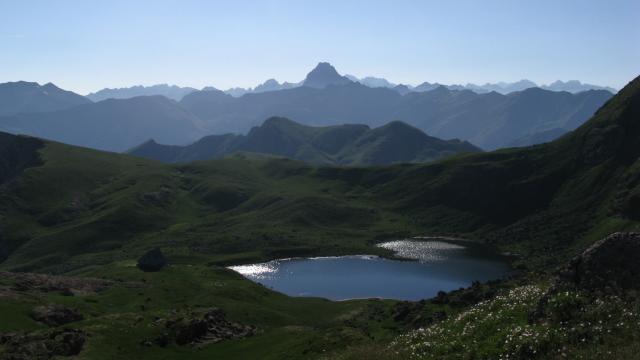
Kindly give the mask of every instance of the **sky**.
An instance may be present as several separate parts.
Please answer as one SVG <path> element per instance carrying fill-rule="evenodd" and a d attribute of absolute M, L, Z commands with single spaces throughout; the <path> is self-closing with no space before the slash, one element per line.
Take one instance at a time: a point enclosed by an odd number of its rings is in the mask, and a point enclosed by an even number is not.
<path fill-rule="evenodd" d="M 405 0 L 382 1 L 370 0 L 266 0 L 262 1 L 118 0 L 103 1 L 71 0 L 0 0 L 0 82 L 24 80 L 43 83 L 52 82 L 63 88 L 84 94 L 104 88 L 165 83 L 196 87 L 213 86 L 220 89 L 254 86 L 269 78 L 297 82 L 320 61 L 330 61 L 341 74 L 384 77 L 393 82 L 417 85 L 425 81 L 456 84 L 514 81 L 525 78 L 544 84 L 557 80 L 577 79 L 585 82 L 619 88 L 640 74 L 640 0 L 543 0 L 529 1 L 507 0 L 463 0 L 453 1 Z"/>

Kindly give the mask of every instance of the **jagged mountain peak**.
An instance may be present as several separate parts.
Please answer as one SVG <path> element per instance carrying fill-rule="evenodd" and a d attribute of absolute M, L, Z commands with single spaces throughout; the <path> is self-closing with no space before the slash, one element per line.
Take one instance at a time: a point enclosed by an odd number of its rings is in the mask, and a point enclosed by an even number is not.
<path fill-rule="evenodd" d="M 330 63 L 326 62 L 320 62 L 312 71 L 308 73 L 303 83 L 304 86 L 319 88 L 324 88 L 330 85 L 341 85 L 353 82 L 346 77 L 340 75 L 337 71 Z"/>

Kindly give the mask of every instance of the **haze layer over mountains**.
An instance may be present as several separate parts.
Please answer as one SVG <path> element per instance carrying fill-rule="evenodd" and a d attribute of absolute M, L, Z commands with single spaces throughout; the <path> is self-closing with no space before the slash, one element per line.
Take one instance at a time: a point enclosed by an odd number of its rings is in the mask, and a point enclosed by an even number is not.
<path fill-rule="evenodd" d="M 275 155 L 322 165 L 386 165 L 396 163 L 425 162 L 464 152 L 480 152 L 478 148 L 469 143 L 456 140 L 446 141 L 429 136 L 417 129 L 399 121 L 395 121 L 374 129 L 364 125 L 353 124 L 322 127 L 311 127 L 299 124 L 285 118 L 274 117 L 267 120 L 261 126 L 252 128 L 246 136 L 230 134 L 207 136 L 188 146 L 163 145 L 151 140 L 132 150 L 129 154 L 169 163 L 186 162 L 221 158 L 236 152 L 250 152 Z"/>
<path fill-rule="evenodd" d="M 411 88 L 404 86 L 403 91 L 384 79 L 370 78 L 354 81 L 354 77 L 340 75 L 329 63 L 321 63 L 299 83 L 280 83 L 272 79 L 238 97 L 213 88 L 198 90 L 167 85 L 121 89 L 106 89 L 86 97 L 57 88 L 52 84 L 41 85 L 23 82 L 0 84 L 0 103 L 6 104 L 0 114 L 0 130 L 14 133 L 25 134 L 103 150 L 124 152 L 152 139 L 159 144 L 185 146 L 209 135 L 245 134 L 271 117 L 284 117 L 303 126 L 322 127 L 349 124 L 358 124 L 377 129 L 393 121 L 399 121 L 426 133 L 421 135 L 447 140 L 458 139 L 487 150 L 510 146 L 522 146 L 549 141 L 579 126 L 613 95 L 608 90 L 588 90 L 579 92 L 555 91 L 534 87 L 505 94 L 430 84 Z M 392 161 L 421 161 L 430 157 L 416 153 Z M 328 163 L 354 164 L 360 161 L 339 160 L 330 153 Z M 575 91 L 585 84 L 569 83 L 553 83 L 549 88 L 558 88 L 570 84 Z M 525 87 L 532 84 L 522 82 L 516 86 Z M 109 97 L 118 97 L 95 102 L 91 101 Z"/>
<path fill-rule="evenodd" d="M 562 81 L 558 80 L 547 85 L 539 85 L 530 80 L 524 79 L 513 82 L 486 83 L 482 85 L 469 83 L 465 85 L 457 84 L 446 84 L 425 82 L 415 85 L 394 83 L 384 78 L 369 76 L 360 78 L 348 74 L 343 76 L 349 80 L 369 87 L 376 88 L 380 87 L 393 89 L 403 95 L 409 92 L 423 92 L 432 90 L 442 85 L 451 90 L 469 90 L 479 93 L 485 93 L 493 91 L 503 94 L 524 90 L 533 87 L 539 87 L 546 90 L 576 93 L 589 90 L 606 90 L 612 93 L 617 93 L 616 89 L 609 87 L 583 83 L 577 80 Z M 174 85 L 158 84 L 150 86 L 136 86 L 112 89 L 108 88 L 86 95 L 93 101 L 98 101 L 110 98 L 127 98 L 146 95 L 162 95 L 178 101 L 185 95 L 198 90 L 191 87 L 181 87 Z M 237 98 L 248 93 L 257 93 L 295 88 L 303 85 L 314 86 L 304 80 L 296 82 L 280 82 L 273 77 L 252 88 L 233 87 L 223 91 Z M 324 62 L 318 64 L 317 68 L 328 74 L 336 70 L 328 63 Z M 219 90 L 211 85 L 201 90 Z"/>

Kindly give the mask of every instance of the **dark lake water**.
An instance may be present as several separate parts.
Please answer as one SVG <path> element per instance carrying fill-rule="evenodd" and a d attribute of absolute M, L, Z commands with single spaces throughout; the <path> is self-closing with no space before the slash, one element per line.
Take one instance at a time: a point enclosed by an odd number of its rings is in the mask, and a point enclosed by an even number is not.
<path fill-rule="evenodd" d="M 380 298 L 410 300 L 416 300 L 433 297 L 441 290 L 447 291 L 468 286 L 475 280 L 482 281 L 500 278 L 506 275 L 510 270 L 504 258 L 477 244 L 461 242 L 447 242 L 439 240 L 400 240 L 380 244 L 379 246 L 392 250 L 399 256 L 417 261 L 392 260 L 369 255 L 284 259 L 264 263 L 229 267 L 250 279 L 277 291 L 293 296 L 311 296 L 339 300 L 362 298 Z"/>

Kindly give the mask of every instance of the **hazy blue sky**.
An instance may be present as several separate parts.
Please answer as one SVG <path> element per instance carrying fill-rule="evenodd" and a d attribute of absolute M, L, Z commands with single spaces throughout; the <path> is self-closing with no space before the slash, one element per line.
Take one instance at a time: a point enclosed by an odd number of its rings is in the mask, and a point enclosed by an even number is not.
<path fill-rule="evenodd" d="M 130 1 L 0 0 L 0 82 L 22 80 L 55 83 L 62 87 L 83 93 L 107 87 L 162 83 L 199 87 L 210 85 L 223 89 L 233 86 L 253 86 L 273 76 L 279 80 L 298 81 L 319 61 L 329 61 L 343 74 L 382 76 L 396 82 L 415 84 L 425 81 L 447 83 L 511 81 L 526 78 L 543 83 L 559 79 L 575 79 L 619 88 L 640 73 L 640 0 L 576 1 L 563 0 L 391 1 L 304 1 L 186 1 Z"/>

